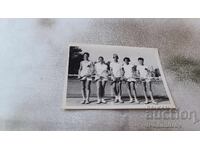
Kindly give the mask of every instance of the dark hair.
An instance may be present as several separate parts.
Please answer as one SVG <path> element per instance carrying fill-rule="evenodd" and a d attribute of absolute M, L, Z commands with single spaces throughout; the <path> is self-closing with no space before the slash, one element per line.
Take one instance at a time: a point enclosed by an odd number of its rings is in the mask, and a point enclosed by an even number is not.
<path fill-rule="evenodd" d="M 86 55 L 89 57 L 91 55 L 87 52 L 85 52 L 84 51 L 83 56 Z"/>
<path fill-rule="evenodd" d="M 115 55 L 115 58 L 116 56 L 118 60 L 119 58 L 120 57 L 116 54 L 113 54 L 113 59 Z"/>
<path fill-rule="evenodd" d="M 99 56 L 98 59 L 101 58 L 104 60 L 103 56 Z"/>
<path fill-rule="evenodd" d="M 138 61 L 140 60 L 144 61 L 144 58 L 140 57 L 139 56 Z"/>
<path fill-rule="evenodd" d="M 123 61 L 125 61 L 127 58 L 128 62 L 130 62 L 130 58 L 128 57 L 124 57 Z"/>

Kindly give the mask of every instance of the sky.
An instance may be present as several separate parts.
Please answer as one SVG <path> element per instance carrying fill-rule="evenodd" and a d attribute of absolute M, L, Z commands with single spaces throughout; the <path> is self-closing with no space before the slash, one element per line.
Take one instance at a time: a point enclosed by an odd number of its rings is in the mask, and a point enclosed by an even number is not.
<path fill-rule="evenodd" d="M 102 45 L 98 45 L 80 44 L 75 44 L 72 46 L 77 46 L 83 50 L 83 52 L 87 52 L 90 53 L 90 58 L 88 58 L 92 61 L 97 61 L 99 56 L 103 56 L 105 61 L 113 61 L 112 56 L 114 53 L 118 54 L 119 58 L 119 61 L 122 62 L 124 57 L 128 57 L 131 59 L 131 63 L 133 64 L 137 64 L 139 62 L 137 61 L 138 57 L 143 57 L 145 61 L 144 60 L 144 64 L 150 67 L 151 66 L 155 67 L 154 68 L 158 67 L 157 54 L 157 49 L 155 48 L 151 48 L 133 47 L 116 46 Z"/>

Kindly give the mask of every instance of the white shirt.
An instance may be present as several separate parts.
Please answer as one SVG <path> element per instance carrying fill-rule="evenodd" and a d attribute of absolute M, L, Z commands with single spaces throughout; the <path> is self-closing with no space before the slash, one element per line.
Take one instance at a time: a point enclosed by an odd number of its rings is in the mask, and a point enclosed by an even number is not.
<path fill-rule="evenodd" d="M 133 65 L 132 64 L 128 64 L 127 66 L 127 64 L 123 64 L 124 74 L 125 77 L 128 78 L 133 77 Z"/>
<path fill-rule="evenodd" d="M 92 74 L 91 73 L 92 62 L 90 61 L 81 61 L 82 71 L 81 69 L 80 76 L 82 77 L 86 75 Z"/>
<path fill-rule="evenodd" d="M 95 66 L 96 74 L 98 75 L 102 75 L 106 70 L 107 72 L 107 68 L 108 68 L 106 64 L 102 63 L 104 64 L 98 63 L 96 63 Z"/>
<path fill-rule="evenodd" d="M 112 72 L 115 78 L 116 77 L 121 77 L 121 73 L 122 65 L 118 62 L 111 62 L 110 67 L 112 68 Z"/>
<path fill-rule="evenodd" d="M 148 67 L 144 65 L 137 65 L 137 71 L 139 71 L 139 74 L 141 78 L 147 78 L 148 74 L 148 70 L 147 72 Z"/>

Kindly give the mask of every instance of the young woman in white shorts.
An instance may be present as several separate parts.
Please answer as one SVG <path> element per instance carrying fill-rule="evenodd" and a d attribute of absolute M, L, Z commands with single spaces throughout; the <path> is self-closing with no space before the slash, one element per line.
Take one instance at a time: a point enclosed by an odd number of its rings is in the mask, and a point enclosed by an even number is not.
<path fill-rule="evenodd" d="M 135 85 L 136 79 L 134 78 L 134 74 L 135 70 L 134 69 L 134 65 L 130 64 L 130 58 L 126 57 L 123 59 L 124 63 L 122 67 L 123 73 L 123 74 L 126 84 L 128 93 L 130 100 L 129 102 L 131 103 L 136 102 L 134 103 L 139 103 L 138 99 L 137 101 L 136 90 Z M 132 94 L 132 87 L 133 89 L 133 97 Z M 133 98 L 134 96 L 134 100 Z"/>
<path fill-rule="evenodd" d="M 144 65 L 144 58 L 139 57 L 138 60 L 137 71 L 139 75 L 140 79 L 141 80 L 143 85 L 143 89 L 145 100 L 145 102 L 143 103 L 148 104 L 149 102 L 149 101 L 147 97 L 147 88 L 149 89 L 149 93 L 150 95 L 151 101 L 153 104 L 157 104 L 158 103 L 154 100 L 153 95 L 151 83 L 149 76 L 149 72 L 150 72 L 147 66 Z"/>
<path fill-rule="evenodd" d="M 110 63 L 111 78 L 112 80 L 113 91 L 115 98 L 114 102 L 116 103 L 118 102 L 123 103 L 123 100 L 121 99 L 122 91 L 121 87 L 122 81 L 122 65 L 118 62 L 119 58 L 117 54 L 113 54 L 113 62 Z"/>
<path fill-rule="evenodd" d="M 89 99 L 90 97 L 91 87 L 90 89 L 92 78 L 93 68 L 93 64 L 89 59 L 89 53 L 85 52 L 83 55 L 83 61 L 80 62 L 79 75 L 78 75 L 82 85 L 82 95 L 83 99 L 82 104 L 88 104 L 90 103 Z"/>
<path fill-rule="evenodd" d="M 97 95 L 98 101 L 97 99 L 97 104 L 104 103 L 106 103 L 105 98 L 104 100 L 105 90 L 106 83 L 108 79 L 108 66 L 105 64 L 104 59 L 101 55 L 98 59 L 98 61 L 95 65 L 95 80 L 97 84 Z"/>

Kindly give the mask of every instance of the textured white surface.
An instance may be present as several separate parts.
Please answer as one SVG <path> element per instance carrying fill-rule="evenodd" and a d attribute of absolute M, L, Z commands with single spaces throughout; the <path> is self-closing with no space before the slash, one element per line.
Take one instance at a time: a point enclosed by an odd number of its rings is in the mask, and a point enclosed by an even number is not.
<path fill-rule="evenodd" d="M 200 87 L 198 82 L 193 82 L 189 80 L 184 80 L 180 81 L 176 80 L 176 74 L 166 68 L 166 65 L 173 55 L 184 55 L 196 60 L 200 60 L 200 20 L 198 19 L 8 19 L 0 19 L 0 100 L 0 130 L 200 130 L 200 123 L 194 124 L 190 119 L 182 120 L 147 120 L 145 110 L 75 110 L 65 111 L 61 109 L 63 89 L 64 76 L 67 54 L 66 47 L 69 42 L 96 44 L 122 45 L 138 47 L 154 47 L 159 49 L 161 60 L 168 84 L 175 102 L 180 111 L 196 111 L 197 116 L 200 120 Z M 151 127 L 147 128 L 150 124 L 157 124 L 161 126 L 174 124 L 174 127 L 158 128 Z"/>

